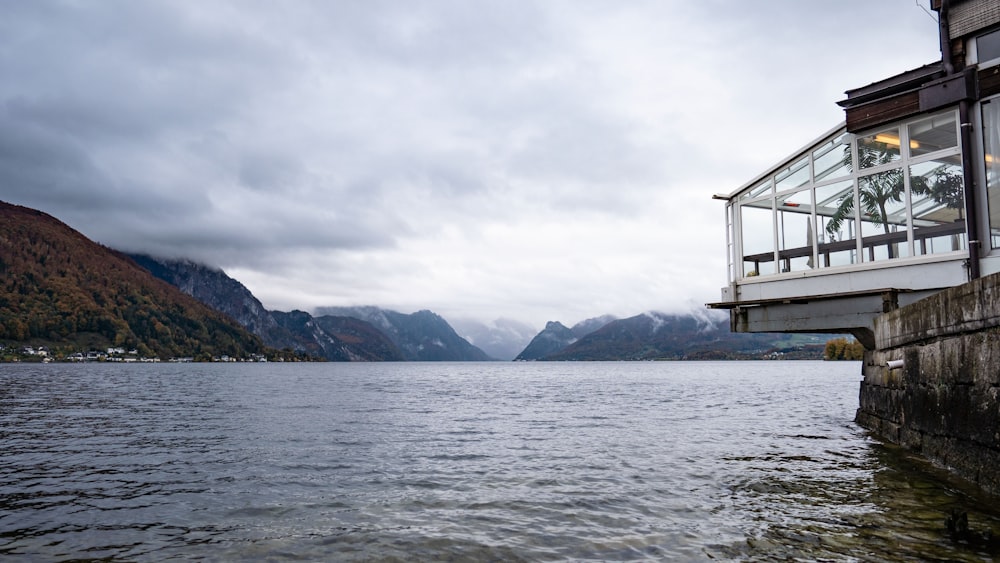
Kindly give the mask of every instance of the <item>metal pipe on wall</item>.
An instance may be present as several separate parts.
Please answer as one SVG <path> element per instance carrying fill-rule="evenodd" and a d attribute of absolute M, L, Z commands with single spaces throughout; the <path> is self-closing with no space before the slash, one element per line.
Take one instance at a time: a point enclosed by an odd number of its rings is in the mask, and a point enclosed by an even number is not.
<path fill-rule="evenodd" d="M 973 125 L 970 118 L 969 101 L 962 100 L 959 105 L 960 132 L 963 173 L 966 224 L 966 228 L 969 238 L 968 242 L 969 250 L 969 279 L 973 280 L 980 277 L 980 247 L 977 205 L 976 204 L 976 183 L 974 171 L 972 136 Z"/>
<path fill-rule="evenodd" d="M 975 177 L 974 172 L 972 134 L 973 125 L 970 116 L 970 108 L 967 100 L 962 100 L 959 105 L 960 136 L 963 172 L 965 214 L 967 225 L 969 254 L 968 263 L 970 280 L 980 278 L 980 250 L 981 242 L 979 238 L 978 215 L 976 204 Z M 949 25 L 950 0 L 941 0 L 939 11 L 939 33 L 942 64 L 947 77 L 956 73 L 952 62 L 951 39 Z"/>

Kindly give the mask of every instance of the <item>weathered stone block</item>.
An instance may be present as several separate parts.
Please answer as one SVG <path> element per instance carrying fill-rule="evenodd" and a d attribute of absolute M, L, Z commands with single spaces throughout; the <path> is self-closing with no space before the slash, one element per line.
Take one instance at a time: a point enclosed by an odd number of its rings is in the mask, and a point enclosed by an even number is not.
<path fill-rule="evenodd" d="M 861 425 L 891 441 L 921 452 L 924 456 L 950 467 L 962 476 L 995 493 L 1000 493 L 1000 274 L 995 274 L 940 293 L 879 317 L 874 323 L 876 349 L 866 353 L 856 421 Z M 904 359 L 903 369 L 887 369 L 887 361 Z"/>

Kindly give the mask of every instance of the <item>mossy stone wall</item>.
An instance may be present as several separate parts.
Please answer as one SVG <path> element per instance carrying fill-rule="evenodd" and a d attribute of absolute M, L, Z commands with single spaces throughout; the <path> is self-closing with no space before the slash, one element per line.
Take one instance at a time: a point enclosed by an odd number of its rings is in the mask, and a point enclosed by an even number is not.
<path fill-rule="evenodd" d="M 926 457 L 950 468 L 963 477 L 994 493 L 1000 494 L 1000 274 L 994 274 L 942 292 L 877 318 L 874 327 L 876 349 L 866 352 L 856 422 L 888 440 L 919 452 Z M 902 368 L 890 369 L 888 361 L 903 359 Z"/>

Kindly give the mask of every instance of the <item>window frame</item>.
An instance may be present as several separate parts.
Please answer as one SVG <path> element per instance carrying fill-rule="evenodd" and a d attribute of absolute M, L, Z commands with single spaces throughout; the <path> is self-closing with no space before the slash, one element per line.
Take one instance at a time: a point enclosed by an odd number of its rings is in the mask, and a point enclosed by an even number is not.
<path fill-rule="evenodd" d="M 811 237 L 810 267 L 804 272 L 830 274 L 843 269 L 870 269 L 882 267 L 895 260 L 929 260 L 966 251 L 960 250 L 937 253 L 916 252 L 915 232 L 911 175 L 914 165 L 962 154 L 958 109 L 953 107 L 942 111 L 914 116 L 855 133 L 848 133 L 844 125 L 834 128 L 728 196 L 727 206 L 727 227 L 728 271 L 732 277 L 729 282 L 760 282 L 785 274 L 804 274 L 803 269 L 781 268 L 782 260 L 788 261 L 788 254 L 783 258 L 779 226 L 782 211 L 779 200 L 808 190 L 810 205 L 807 230 Z M 865 252 L 872 244 L 866 245 L 865 225 L 879 225 L 869 219 L 865 220 L 862 212 L 860 187 L 862 179 L 895 170 L 901 171 L 903 184 L 902 201 L 906 238 L 897 243 L 885 242 L 887 249 L 890 244 L 905 244 L 905 254 L 900 257 L 886 251 L 891 258 L 874 259 L 874 250 L 869 249 L 870 260 Z M 817 212 L 817 189 L 843 183 L 850 180 L 854 198 L 852 212 L 845 220 L 853 223 L 853 234 L 841 241 L 854 240 L 854 253 L 846 264 L 824 266 L 820 240 L 823 235 L 818 218 L 829 216 Z M 742 215 L 744 206 L 760 207 L 766 201 L 770 201 L 772 233 L 771 261 L 773 265 L 763 270 L 758 263 L 751 274 L 745 259 Z M 951 146 L 914 156 L 910 138 L 911 127 L 922 121 L 932 121 L 948 115 L 954 126 L 955 143 Z M 899 156 L 894 161 L 859 170 L 859 140 L 895 130 L 899 145 Z M 849 147 L 852 162 L 848 172 L 842 167 L 826 168 L 834 171 L 817 180 L 817 163 L 839 147 Z M 798 167 L 787 177 L 792 177 L 802 169 L 799 163 L 803 161 L 809 177 L 804 183 L 779 191 L 779 183 L 791 168 Z M 963 244 L 968 245 L 967 225 Z M 830 251 L 824 256 L 828 264 Z"/>

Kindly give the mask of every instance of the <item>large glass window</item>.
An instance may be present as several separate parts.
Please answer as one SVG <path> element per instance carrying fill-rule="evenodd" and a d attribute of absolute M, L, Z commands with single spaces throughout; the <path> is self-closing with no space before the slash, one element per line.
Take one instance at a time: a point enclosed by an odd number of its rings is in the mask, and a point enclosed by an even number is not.
<path fill-rule="evenodd" d="M 907 221 L 905 203 L 905 184 L 901 167 L 860 177 L 858 182 L 861 207 L 861 232 L 865 249 L 865 260 L 869 261 L 909 256 L 907 240 Z"/>
<path fill-rule="evenodd" d="M 809 164 L 809 158 L 805 157 L 778 172 L 775 176 L 775 185 L 776 191 L 781 192 L 797 188 L 802 186 L 808 183 L 810 179 Z"/>
<path fill-rule="evenodd" d="M 768 179 L 760 183 L 744 193 L 741 197 L 741 199 L 752 199 L 770 193 L 772 190 L 772 185 L 770 179 Z"/>
<path fill-rule="evenodd" d="M 740 205 L 741 238 L 744 257 L 743 264 L 745 276 L 754 276 L 775 273 L 774 255 L 774 219 L 771 199 Z"/>
<path fill-rule="evenodd" d="M 778 241 L 780 256 L 779 268 L 781 272 L 808 270 L 814 266 L 813 253 L 813 243 L 815 236 L 812 224 L 812 192 L 810 188 L 802 191 L 778 196 L 777 200 L 778 234 Z"/>
<path fill-rule="evenodd" d="M 959 155 L 953 155 L 923 162 L 910 167 L 910 178 L 915 246 L 915 254 L 921 255 L 962 250 L 966 248 L 966 233 L 964 211 L 964 178 Z"/>
<path fill-rule="evenodd" d="M 960 251 L 968 247 L 964 213 L 964 182 L 958 138 L 957 111 L 952 110 L 916 119 L 866 135 L 854 136 L 842 129 L 778 166 L 731 199 L 739 231 L 736 247 L 743 251 L 733 262 L 743 266 L 737 276 L 760 276 Z M 984 106 L 984 123 L 991 140 L 987 144 L 987 162 L 990 191 L 990 215 L 996 243 L 1000 244 L 1000 161 L 994 165 L 992 154 L 1000 154 L 1000 101 L 995 109 Z"/>
<path fill-rule="evenodd" d="M 1000 59 L 1000 31 L 996 31 L 977 37 L 977 58 L 980 63 L 991 61 L 996 59 Z"/>
<path fill-rule="evenodd" d="M 900 142 L 899 128 L 895 127 L 867 136 L 857 138 L 859 169 L 863 170 L 888 164 L 900 160 Z"/>
<path fill-rule="evenodd" d="M 982 104 L 983 131 L 989 220 L 991 236 L 991 248 L 1000 248 L 1000 98 Z"/>
<path fill-rule="evenodd" d="M 814 166 L 814 178 L 816 182 L 830 180 L 849 175 L 851 171 L 850 146 L 850 139 L 848 133 L 841 133 L 814 151 L 812 155 Z"/>
<path fill-rule="evenodd" d="M 851 179 L 816 188 L 816 215 L 819 257 L 819 267 L 826 267 L 851 264 L 857 262 L 856 241 L 856 215 L 854 202 L 855 196 L 854 183 Z"/>
<path fill-rule="evenodd" d="M 958 140 L 955 115 L 950 113 L 935 116 L 912 123 L 908 125 L 909 147 L 911 158 L 939 151 L 945 149 L 958 147 Z"/>

